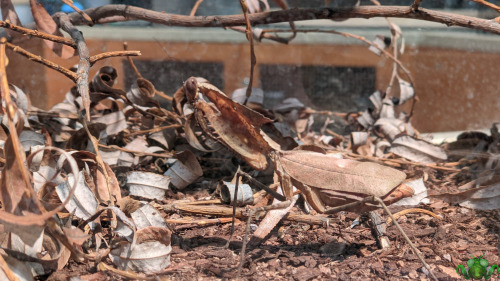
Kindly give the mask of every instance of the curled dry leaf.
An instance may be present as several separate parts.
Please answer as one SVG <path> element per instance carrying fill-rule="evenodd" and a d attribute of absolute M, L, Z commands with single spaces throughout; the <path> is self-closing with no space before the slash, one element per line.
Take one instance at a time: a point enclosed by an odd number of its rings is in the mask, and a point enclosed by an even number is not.
<path fill-rule="evenodd" d="M 392 141 L 396 138 L 396 136 L 404 132 L 406 127 L 403 121 L 395 118 L 380 118 L 375 122 L 374 127 L 375 132 L 387 139 L 387 140 Z"/>
<path fill-rule="evenodd" d="M 169 229 L 162 227 L 150 226 L 137 231 L 137 244 L 132 249 L 132 243 L 128 242 L 121 242 L 117 248 L 112 250 L 109 255 L 114 264 L 120 268 L 150 274 L 159 273 L 165 270 L 170 264 L 171 240 L 171 232 Z"/>
<path fill-rule="evenodd" d="M 94 119 L 93 121 L 97 123 L 100 123 L 105 125 L 104 127 L 107 135 L 110 136 L 115 135 L 128 128 L 125 115 L 122 111 L 117 111 L 102 116 Z"/>
<path fill-rule="evenodd" d="M 27 253 L 23 250 L 12 248 L 2 248 L 8 255 L 15 258 L 20 261 L 24 262 L 27 267 L 30 268 L 32 275 L 36 276 L 45 275 L 56 270 L 61 269 L 66 265 L 70 257 L 70 251 L 60 242 L 53 236 L 48 233 L 44 233 L 42 239 L 43 241 L 41 250 L 33 255 Z"/>
<path fill-rule="evenodd" d="M 7 255 L 2 255 L 2 257 L 5 261 L 10 270 L 14 273 L 15 277 L 17 277 L 19 281 L 30 281 L 34 280 L 31 271 L 26 265 L 25 263 Z M 0 280 L 9 280 L 9 279 L 0 266 Z"/>
<path fill-rule="evenodd" d="M 142 106 L 148 107 L 155 106 L 159 106 L 158 101 L 154 100 L 155 92 L 155 88 L 153 84 L 149 80 L 142 78 L 138 78 L 132 86 L 130 90 L 126 95 L 130 101 L 137 105 Z"/>
<path fill-rule="evenodd" d="M 110 179 L 109 183 L 106 179 L 103 172 L 102 167 L 98 167 L 96 154 L 86 151 L 79 151 L 72 154 L 82 165 L 86 165 L 90 173 L 86 176 L 90 177 L 89 181 L 89 186 L 95 195 L 99 202 L 107 202 L 121 199 L 121 192 L 119 184 L 115 174 L 109 165 L 110 164 L 105 163 L 103 164 Z M 111 191 L 111 199 L 110 196 L 109 191 Z M 108 191 L 108 184 L 110 185 Z"/>
<path fill-rule="evenodd" d="M 434 163 L 440 161 L 444 161 L 447 159 L 447 155 L 444 149 L 429 142 L 406 135 L 403 135 L 398 137 L 393 141 L 391 146 L 390 151 L 391 152 L 412 161 L 420 163 Z"/>
<path fill-rule="evenodd" d="M 4 210 L 10 213 L 19 213 L 18 205 L 22 203 L 21 209 L 27 210 L 35 204 L 33 200 L 35 200 L 30 192 L 33 189 L 29 180 L 28 172 L 24 164 L 26 160 L 25 151 L 19 142 L 16 142 L 12 135 L 21 133 L 24 121 L 20 120 L 17 124 L 16 132 L 11 131 L 11 136 L 9 136 L 5 142 L 3 149 L 4 156 L 6 160 L 6 165 L 2 171 L 2 176 L 0 180 L 0 201 L 2 204 Z"/>
<path fill-rule="evenodd" d="M 98 202 L 94 194 L 87 183 L 84 175 L 83 171 L 80 170 L 78 180 L 77 187 L 73 195 L 65 207 L 69 212 L 74 214 L 77 217 L 85 220 L 89 218 L 97 212 Z M 71 188 L 68 182 L 64 182 L 56 187 L 56 191 L 61 201 L 65 201 L 70 195 Z M 68 181 L 73 181 L 74 177 L 74 174 L 68 174 Z"/>
<path fill-rule="evenodd" d="M 161 215 L 159 211 L 152 206 L 148 204 L 144 204 L 144 205 L 132 213 L 131 212 L 131 216 L 138 230 L 151 226 L 167 228 L 167 224 Z"/>
<path fill-rule="evenodd" d="M 203 171 L 195 155 L 189 150 L 184 151 L 176 154 L 177 161 L 175 162 L 173 166 L 168 169 L 168 170 L 163 174 L 171 179 L 171 183 L 178 189 L 182 189 L 192 183 L 196 180 L 203 175 Z"/>
<path fill-rule="evenodd" d="M 165 191 L 169 188 L 169 184 L 171 180 L 170 177 L 159 174 L 148 172 L 133 171 L 127 173 L 127 185 L 130 191 L 130 195 L 151 199 L 156 199 L 160 200 L 164 198 L 165 194 Z"/>
<path fill-rule="evenodd" d="M 66 226 L 62 228 L 65 235 L 72 244 L 75 245 L 80 246 L 88 240 L 91 236 L 87 234 L 83 231 L 80 229 L 73 226 L 66 227 Z"/>
<path fill-rule="evenodd" d="M 45 143 L 45 137 L 42 135 L 36 132 L 29 130 L 23 130 L 19 136 L 19 140 L 25 151 L 26 152 L 30 151 L 33 146 L 43 146 Z"/>
<path fill-rule="evenodd" d="M 62 33 L 53 19 L 48 13 L 42 5 L 35 0 L 30 0 L 30 4 L 32 12 L 33 17 L 37 26 L 38 30 L 57 36 L 64 37 Z M 76 54 L 76 50 L 69 46 L 58 43 L 48 40 L 43 40 L 45 43 L 52 51 L 63 59 L 67 59 L 72 57 Z"/>
<path fill-rule="evenodd" d="M 410 83 L 398 77 L 399 84 L 400 88 L 400 96 L 399 105 L 403 104 L 414 97 L 415 96 L 415 92 L 414 89 Z"/>
<path fill-rule="evenodd" d="M 207 83 L 198 83 L 194 76 L 185 81 L 184 90 L 188 99 L 197 110 L 195 116 L 198 122 L 205 133 L 220 142 L 233 151 L 242 158 L 254 168 L 258 170 L 263 170 L 267 168 L 267 163 L 266 154 L 270 151 L 270 147 L 260 133 L 260 127 L 265 124 L 273 122 L 271 120 L 245 106 L 233 101 L 218 89 L 212 85 Z M 206 102 L 199 96 L 199 92 L 203 94 L 210 102 Z"/>
<path fill-rule="evenodd" d="M 393 205 L 400 206 L 413 206 L 418 205 L 421 203 L 426 204 L 430 203 L 430 200 L 426 197 L 428 196 L 426 187 L 423 178 L 418 178 L 410 181 L 406 181 L 404 184 L 408 187 L 409 187 L 413 190 L 413 194 L 409 197 L 404 198 L 394 203 L 393 204 Z"/>

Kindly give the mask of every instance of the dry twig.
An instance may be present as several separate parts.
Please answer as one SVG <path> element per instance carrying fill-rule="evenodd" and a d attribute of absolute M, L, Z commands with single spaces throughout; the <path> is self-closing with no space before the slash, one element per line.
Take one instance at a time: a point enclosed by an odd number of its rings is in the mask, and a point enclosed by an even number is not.
<path fill-rule="evenodd" d="M 294 9 L 256 13 L 248 15 L 251 25 L 276 23 L 294 21 L 325 19 L 337 20 L 355 18 L 367 18 L 384 17 L 407 18 L 441 23 L 450 26 L 458 26 L 481 30 L 497 34 L 500 34 L 500 24 L 490 20 L 421 8 L 414 12 L 409 6 L 360 6 L 347 9 L 316 8 L 314 9 Z M 195 17 L 158 12 L 136 7 L 125 5 L 107 5 L 97 8 L 86 9 L 85 12 L 97 23 L 102 23 L 103 18 L 107 22 L 111 22 L 125 19 L 130 20 L 144 20 L 149 22 L 173 26 L 200 27 L 217 27 L 242 26 L 246 24 L 245 15 L 211 16 L 195 16 Z M 70 21 L 75 25 L 86 24 L 78 13 L 69 14 Z"/>
<path fill-rule="evenodd" d="M 96 55 L 93 56 L 89 58 L 89 61 L 91 66 L 100 60 L 105 59 L 112 57 L 126 56 L 128 60 L 130 56 L 140 56 L 142 52 L 138 51 L 110 51 L 112 52 L 107 52 Z"/>
<path fill-rule="evenodd" d="M 245 19 L 246 25 L 246 37 L 250 44 L 250 62 L 251 60 L 250 73 L 249 82 L 247 86 L 246 95 L 246 96 L 245 100 L 243 104 L 246 105 L 249 98 L 251 96 L 253 83 L 254 69 L 256 63 L 256 59 L 254 47 L 252 28 L 248 17 L 249 12 L 246 0 L 240 0 L 240 4 L 242 8 Z"/>
<path fill-rule="evenodd" d="M 5 42 L 5 44 L 8 48 L 13 50 L 13 51 L 22 55 L 26 57 L 30 60 L 36 62 L 37 62 L 59 72 L 75 82 L 77 81 L 77 74 L 72 71 L 66 68 L 48 60 L 47 60 L 40 56 L 34 54 L 20 47 L 8 42 Z"/>
<path fill-rule="evenodd" d="M 76 83 L 78 91 L 82 98 L 86 114 L 87 121 L 90 121 L 90 98 L 88 80 L 89 82 L 89 70 L 91 65 L 90 60 L 90 56 L 89 51 L 82 34 L 79 30 L 75 28 L 67 14 L 61 12 L 54 14 L 54 18 L 60 27 L 69 34 L 76 44 L 79 58 Z"/>
<path fill-rule="evenodd" d="M 190 13 L 190 16 L 194 16 L 195 15 L 198 8 L 203 1 L 204 0 L 197 0 L 192 9 Z"/>
<path fill-rule="evenodd" d="M 55 42 L 67 45 L 76 48 L 76 46 L 72 39 L 67 38 L 54 35 L 36 30 L 34 30 L 15 25 L 6 20 L 7 21 L 0 21 L 0 27 L 6 28 L 20 33 L 26 35 L 28 35 Z"/>

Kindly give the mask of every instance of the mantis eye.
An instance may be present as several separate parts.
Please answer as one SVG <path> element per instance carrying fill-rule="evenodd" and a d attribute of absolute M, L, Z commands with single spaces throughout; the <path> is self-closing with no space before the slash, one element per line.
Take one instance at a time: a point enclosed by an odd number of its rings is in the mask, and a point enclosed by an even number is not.
<path fill-rule="evenodd" d="M 486 267 L 488 266 L 489 262 L 485 259 L 480 259 L 480 260 L 479 262 L 481 266 Z"/>
<path fill-rule="evenodd" d="M 471 259 L 467 261 L 467 266 L 470 268 L 474 265 L 475 261 L 475 259 Z"/>

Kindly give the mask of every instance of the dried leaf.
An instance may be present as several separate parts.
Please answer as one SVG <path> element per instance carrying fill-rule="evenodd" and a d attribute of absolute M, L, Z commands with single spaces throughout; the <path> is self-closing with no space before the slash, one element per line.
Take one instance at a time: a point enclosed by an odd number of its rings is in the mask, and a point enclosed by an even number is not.
<path fill-rule="evenodd" d="M 300 109 L 305 108 L 305 105 L 302 103 L 296 98 L 289 98 L 285 99 L 279 104 L 274 107 L 273 108 L 274 111 L 278 112 L 282 112 L 284 113 L 290 111 L 294 109 Z"/>
<path fill-rule="evenodd" d="M 127 185 L 129 189 L 131 195 L 137 196 L 150 199 L 156 199 L 160 200 L 164 198 L 165 192 L 169 187 L 170 177 L 158 174 L 147 172 L 132 171 L 127 173 Z"/>
<path fill-rule="evenodd" d="M 187 186 L 203 175 L 203 171 L 195 155 L 189 150 L 184 151 L 176 154 L 177 161 L 175 162 L 173 166 L 168 169 L 168 170 L 163 174 L 171 179 L 171 182 L 176 188 L 181 189 L 185 188 Z"/>
<path fill-rule="evenodd" d="M 450 203 L 459 203 L 461 206 L 473 209 L 484 210 L 494 210 L 500 208 L 500 176 L 494 176 L 493 178 L 483 177 L 468 183 L 458 188 L 459 190 L 468 189 L 464 191 L 453 193 L 445 193 L 434 195 L 429 195 L 429 197 L 440 199 Z"/>
<path fill-rule="evenodd" d="M 11 23 L 18 26 L 22 26 L 22 25 L 16 12 L 11 0 L 1 0 L 0 6 L 1 4 L 2 18 L 4 21 L 8 21 L 7 20 Z M 18 32 L 13 31 L 9 29 L 5 29 L 9 37 L 13 37 L 13 38 L 17 37 L 22 36 L 22 34 Z"/>
<path fill-rule="evenodd" d="M 30 281 L 34 280 L 30 269 L 27 267 L 25 263 L 18 260 L 12 257 L 5 255 L 2 254 L 2 256 L 5 261 L 10 269 L 19 280 L 20 281 Z M 0 280 L 9 280 L 9 279 L 1 269 L 0 270 Z"/>
<path fill-rule="evenodd" d="M 78 181 L 78 177 L 73 180 L 71 188 L 66 200 L 60 205 L 54 209 L 48 212 L 39 213 L 42 211 L 34 209 L 32 205 L 29 206 L 28 211 L 22 211 L 22 215 L 15 215 L 0 209 L 0 223 L 4 225 L 6 231 L 15 233 L 21 237 L 23 241 L 29 245 L 33 245 L 38 238 L 37 232 L 38 234 L 40 232 L 35 229 L 43 229 L 47 220 L 63 209 L 73 195 Z M 64 155 L 65 159 L 69 164 L 73 173 L 78 173 L 78 167 L 75 160 L 65 151 L 61 149 L 52 147 L 46 147 L 42 150 L 40 150 L 31 155 L 27 160 L 28 165 L 30 165 L 31 158 L 35 156 L 36 154 L 46 150 L 54 150 Z M 4 176 L 2 176 L 2 184 L 3 182 Z M 33 213 L 34 210 L 37 213 Z"/>
<path fill-rule="evenodd" d="M 393 141 L 396 137 L 398 135 L 404 132 L 405 128 L 405 123 L 401 120 L 393 118 L 381 118 L 376 121 L 374 125 L 375 133 L 377 133 L 385 138 L 390 141 Z"/>
<path fill-rule="evenodd" d="M 338 159 L 327 154 L 304 151 L 283 151 L 279 153 L 279 160 L 285 172 L 296 181 L 317 189 L 320 194 L 326 197 L 339 195 L 347 197 L 351 195 L 359 197 L 364 197 L 372 195 L 377 196 L 382 198 L 387 195 L 406 178 L 406 174 L 398 170 L 372 162 L 362 162 L 345 159 Z M 329 206 L 335 205 L 325 204 Z"/>
<path fill-rule="evenodd" d="M 150 226 L 137 231 L 137 244 L 132 249 L 132 243 L 126 242 L 120 243 L 119 247 L 111 251 L 109 255 L 115 265 L 122 269 L 126 269 L 150 274 L 159 273 L 165 270 L 170 264 L 170 258 L 171 246 L 170 242 L 171 232 L 167 228 Z"/>
<path fill-rule="evenodd" d="M 34 198 L 30 198 L 30 191 L 32 188 L 29 178 L 27 168 L 25 165 L 26 158 L 24 149 L 19 142 L 14 141 L 13 136 L 16 132 L 13 132 L 6 141 L 4 145 L 4 156 L 6 160 L 6 165 L 2 171 L 2 175 L 0 183 L 0 201 L 3 205 L 4 210 L 10 213 L 14 213 L 20 203 L 24 199 L 24 204 L 20 207 L 24 210 L 30 210 L 33 205 Z M 21 132 L 24 123 L 21 119 L 17 124 L 17 135 Z M 11 129 L 14 126 L 10 126 Z"/>
<path fill-rule="evenodd" d="M 30 4 L 34 20 L 38 29 L 43 32 L 58 36 L 64 37 L 60 30 L 55 22 L 42 5 L 35 0 L 30 0 Z M 48 47 L 57 55 L 63 59 L 67 59 L 73 57 L 76 53 L 76 49 L 66 45 L 47 40 L 43 40 Z"/>
<path fill-rule="evenodd" d="M 246 0 L 247 5 L 249 12 L 249 13 L 253 13 L 262 12 L 262 10 L 260 6 L 260 2 L 262 2 L 265 6 L 265 11 L 268 11 L 270 8 L 268 3 L 267 0 Z"/>
<path fill-rule="evenodd" d="M 142 106 L 148 107 L 155 106 L 159 106 L 158 101 L 154 100 L 155 92 L 155 88 L 153 84 L 148 80 L 142 78 L 138 78 L 132 86 L 130 90 L 126 95 L 130 101 L 137 105 Z"/>
<path fill-rule="evenodd" d="M 294 206 L 299 197 L 298 195 L 295 195 L 292 200 L 290 206 L 284 209 L 279 209 L 268 211 L 266 215 L 259 225 L 257 229 L 253 234 L 252 241 L 256 241 L 262 240 L 270 233 L 283 218 Z M 273 204 L 277 204 L 280 202 L 276 199 L 274 199 Z M 252 242 L 255 243 L 257 242 Z"/>
<path fill-rule="evenodd" d="M 65 207 L 68 212 L 73 213 L 77 217 L 85 220 L 89 218 L 97 212 L 98 202 L 94 194 L 89 187 L 86 181 L 82 170 L 81 172 L 80 170 L 78 178 L 78 185 L 74 193 Z M 61 201 L 65 201 L 70 195 L 70 187 L 67 181 L 65 183 L 58 185 L 56 189 L 57 194 L 61 200 Z M 68 181 L 74 181 L 74 175 L 69 173 L 68 177 Z"/>
<path fill-rule="evenodd" d="M 415 96 L 415 92 L 414 89 L 410 83 L 398 77 L 399 84 L 400 88 L 400 98 L 399 105 L 403 104 L 414 97 Z"/>
<path fill-rule="evenodd" d="M 184 125 L 184 130 L 186 139 L 191 146 L 198 150 L 205 152 L 210 152 L 214 151 L 214 150 L 206 148 L 198 139 L 198 138 L 195 133 L 193 128 L 196 126 L 196 121 L 193 115 L 192 115 L 187 118 L 187 119 Z"/>
<path fill-rule="evenodd" d="M 392 204 L 392 205 L 401 206 L 413 206 L 418 205 L 421 203 L 426 204 L 430 203 L 430 201 L 427 197 L 427 189 L 424 183 L 424 182 L 423 178 L 419 178 L 411 181 L 405 182 L 405 185 L 411 187 L 413 190 L 413 194 L 411 197 L 407 197 L 400 200 Z"/>
<path fill-rule="evenodd" d="M 128 128 L 127 121 L 126 123 L 126 118 L 122 111 L 115 111 L 117 112 L 110 113 L 94 119 L 93 122 L 97 123 L 101 123 L 105 125 L 106 135 L 111 136 L 115 135 Z"/>
<path fill-rule="evenodd" d="M 383 50 L 388 47 L 387 41 L 385 37 L 380 35 L 377 35 L 373 42 L 374 46 L 372 45 L 370 45 L 369 50 L 377 55 L 381 55 L 382 52 L 379 50 L 382 49 Z"/>
<path fill-rule="evenodd" d="M 241 104 L 237 103 L 230 99 L 218 89 L 211 84 L 203 83 L 198 84 L 196 78 L 192 77 L 186 81 L 184 88 L 188 98 L 197 110 L 195 115 L 198 122 L 205 133 L 223 144 L 241 157 L 254 168 L 258 170 L 264 170 L 268 167 L 266 155 L 271 149 L 260 133 L 260 127 L 265 124 L 273 121 Z M 208 103 L 199 97 L 198 90 L 212 102 Z"/>
<path fill-rule="evenodd" d="M 24 149 L 25 153 L 26 152 L 30 151 L 32 147 L 37 146 L 43 146 L 45 143 L 45 137 L 42 135 L 36 132 L 29 130 L 23 130 L 19 136 L 19 140 Z"/>
<path fill-rule="evenodd" d="M 69 226 L 71 227 L 64 227 L 62 228 L 65 235 L 72 244 L 80 246 L 88 240 L 91 236 L 87 234 L 80 229 L 73 226 Z"/>
<path fill-rule="evenodd" d="M 161 215 L 159 211 L 149 204 L 146 204 L 131 214 L 131 216 L 138 230 L 151 226 L 167 228 L 167 224 Z"/>
<path fill-rule="evenodd" d="M 428 142 L 405 135 L 403 135 L 396 138 L 392 143 L 392 147 L 390 148 L 390 152 L 391 152 L 412 161 L 420 163 L 434 163 L 440 161 L 444 161 L 447 159 L 447 155 L 445 151 L 440 147 Z"/>
<path fill-rule="evenodd" d="M 264 93 L 262 89 L 258 88 L 252 88 L 251 96 L 249 97 L 247 102 L 249 103 L 253 103 L 262 105 L 264 101 Z M 238 103 L 242 104 L 245 102 L 246 96 L 246 87 L 242 88 L 240 88 L 235 90 L 232 94 L 231 96 L 232 100 Z"/>

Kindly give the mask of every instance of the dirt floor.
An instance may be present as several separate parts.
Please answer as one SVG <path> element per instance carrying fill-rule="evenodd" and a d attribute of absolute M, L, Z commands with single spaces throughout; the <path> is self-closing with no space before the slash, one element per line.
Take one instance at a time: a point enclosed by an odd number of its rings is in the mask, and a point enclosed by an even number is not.
<path fill-rule="evenodd" d="M 359 217 L 356 213 L 341 212 L 330 216 L 332 223 L 328 226 L 313 225 L 284 221 L 276 227 L 264 242 L 248 249 L 241 278 L 245 280 L 431 280 L 425 269 L 392 222 L 387 228 L 387 233 L 391 246 L 390 250 L 379 250 L 377 242 L 372 233 L 368 219 L 362 218 L 359 225 L 351 227 Z M 500 211 L 478 211 L 452 205 L 439 200 L 433 200 L 431 204 L 418 206 L 431 211 L 443 219 L 437 219 L 423 213 L 411 213 L 398 218 L 399 223 L 421 252 L 439 280 L 464 280 L 464 276 L 457 276 L 456 269 L 459 264 L 465 265 L 471 254 L 475 256 L 484 255 L 491 265 L 500 263 Z M 164 274 L 158 275 L 169 280 L 223 280 L 236 278 L 245 226 L 245 222 L 237 221 L 234 239 L 229 248 L 224 248 L 232 225 L 228 223 L 206 226 L 184 225 L 173 225 L 171 264 Z M 67 280 L 72 277 L 80 276 L 81 280 L 115 280 L 123 278 L 106 271 L 98 271 L 93 264 L 83 265 L 70 263 L 65 270 L 46 276 L 40 280 Z M 429 191 L 453 191 L 460 182 L 459 176 L 428 170 L 429 177 L 426 184 Z M 186 190 L 187 196 L 182 193 L 175 194 L 175 199 L 190 198 L 204 198 L 209 194 L 205 188 Z M 186 218 L 185 214 L 164 214 L 167 219 Z M 398 207 L 390 207 L 394 214 L 406 208 Z M 380 210 L 376 212 L 385 220 L 389 217 Z M 500 280 L 498 275 L 494 274 L 490 280 Z M 207 219 L 206 215 L 193 217 Z M 301 212 L 295 208 L 292 212 Z"/>

